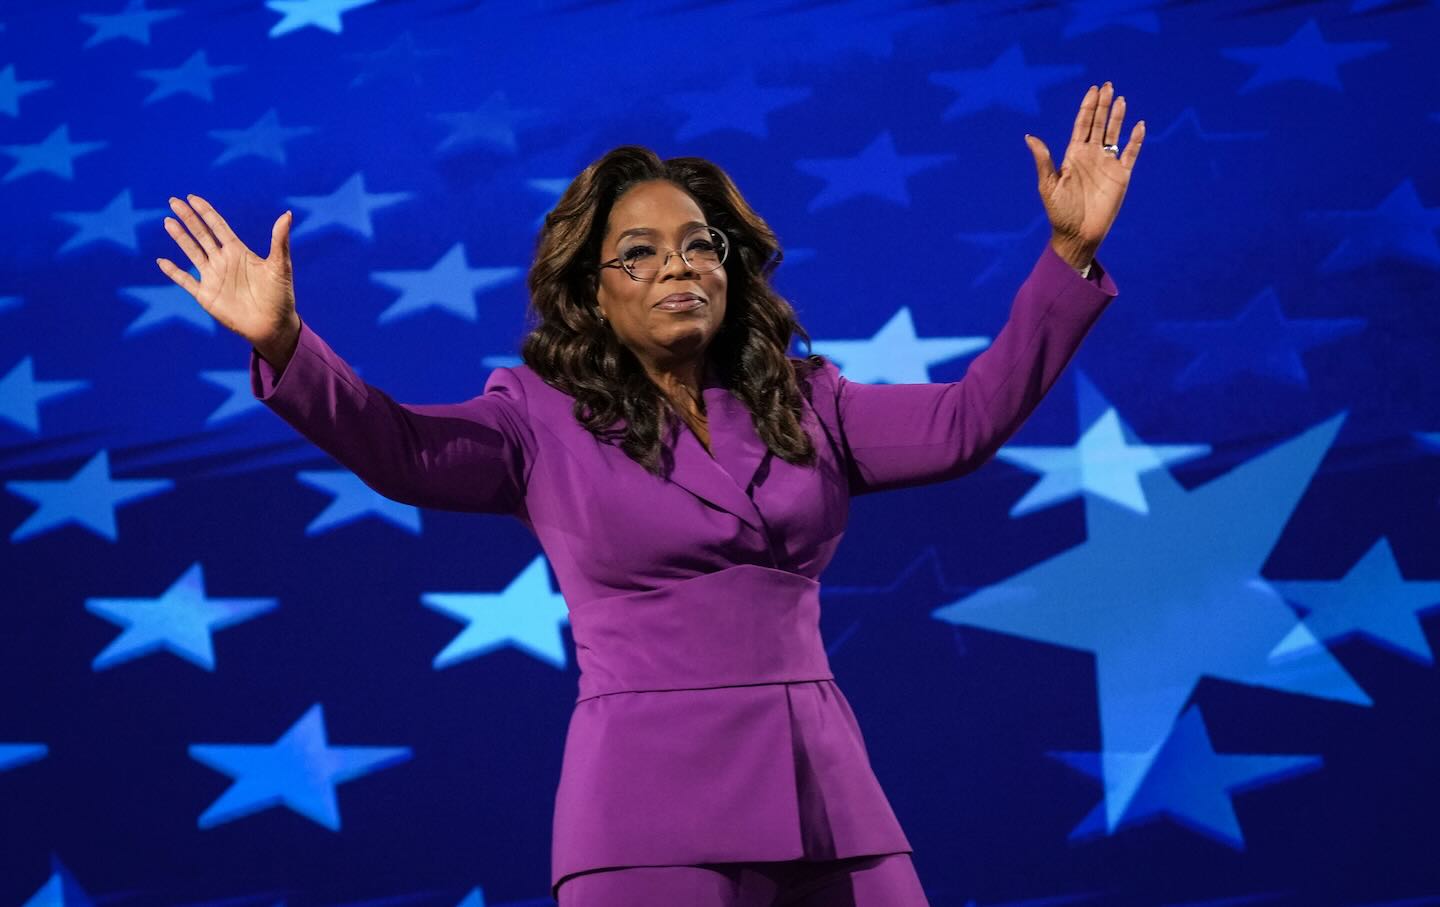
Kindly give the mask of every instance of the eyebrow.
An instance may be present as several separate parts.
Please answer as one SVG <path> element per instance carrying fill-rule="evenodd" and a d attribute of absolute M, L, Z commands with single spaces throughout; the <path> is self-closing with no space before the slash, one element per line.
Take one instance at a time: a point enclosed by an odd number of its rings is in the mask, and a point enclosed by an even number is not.
<path fill-rule="evenodd" d="M 640 234 L 647 235 L 658 232 L 652 228 L 646 227 L 634 227 L 621 232 L 616 237 L 616 242 L 630 235 Z M 695 226 L 708 226 L 704 222 L 691 220 L 680 226 L 684 229 L 688 229 Z"/>

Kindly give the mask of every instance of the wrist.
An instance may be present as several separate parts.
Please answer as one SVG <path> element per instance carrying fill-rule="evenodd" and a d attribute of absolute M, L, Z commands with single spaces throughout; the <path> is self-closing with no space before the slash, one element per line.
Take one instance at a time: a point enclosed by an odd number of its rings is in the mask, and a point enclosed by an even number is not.
<path fill-rule="evenodd" d="M 1050 244 L 1058 256 L 1078 272 L 1082 272 L 1093 263 L 1097 247 L 1092 244 L 1082 243 L 1052 234 Z"/>

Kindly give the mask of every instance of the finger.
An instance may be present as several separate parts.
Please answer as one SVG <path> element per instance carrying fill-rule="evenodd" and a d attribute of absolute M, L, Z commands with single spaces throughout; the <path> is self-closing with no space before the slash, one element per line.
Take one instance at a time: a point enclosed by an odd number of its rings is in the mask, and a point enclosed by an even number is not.
<path fill-rule="evenodd" d="M 1132 129 L 1129 140 L 1120 157 L 1121 164 L 1128 169 L 1132 168 L 1140 152 L 1145 134 L 1145 121 L 1139 120 Z"/>
<path fill-rule="evenodd" d="M 276 221 L 272 228 L 272 235 L 270 253 L 268 258 L 277 258 L 277 251 L 279 262 L 288 263 L 290 257 L 289 236 L 290 225 L 293 219 L 293 213 L 287 209 Z"/>
<path fill-rule="evenodd" d="M 1117 144 L 1121 133 L 1126 107 L 1125 96 L 1118 96 L 1112 106 L 1110 119 L 1104 130 L 1104 144 Z"/>
<path fill-rule="evenodd" d="M 186 197 L 194 207 L 222 244 L 238 243 L 239 239 L 222 216 L 214 208 L 208 201 L 194 194 L 190 194 Z"/>
<path fill-rule="evenodd" d="M 1104 132 L 1111 108 L 1114 91 L 1112 83 L 1108 79 L 1100 89 L 1097 98 L 1097 104 L 1094 117 L 1086 141 L 1099 143 Z"/>
<path fill-rule="evenodd" d="M 1043 141 L 1036 136 L 1026 135 L 1026 143 L 1034 157 L 1038 178 L 1042 185 L 1056 173 L 1049 150 Z"/>
<path fill-rule="evenodd" d="M 1083 99 L 1072 130 L 1071 144 L 1086 142 L 1094 115 L 1098 97 L 1098 86 L 1092 85 L 1087 91 Z"/>
<path fill-rule="evenodd" d="M 162 258 L 157 258 L 156 263 L 167 276 L 193 296 L 198 299 L 200 288 L 200 283 L 186 271 L 180 268 L 168 259 Z"/>
<path fill-rule="evenodd" d="M 179 221 L 173 218 L 168 217 L 164 218 L 164 225 L 167 232 L 176 242 L 192 263 L 198 268 L 202 270 L 209 264 L 207 254 L 181 225 Z"/>
<path fill-rule="evenodd" d="M 207 254 L 219 253 L 220 248 L 219 242 L 194 210 L 183 200 L 173 197 L 170 200 L 170 206 L 180 218 Z"/>

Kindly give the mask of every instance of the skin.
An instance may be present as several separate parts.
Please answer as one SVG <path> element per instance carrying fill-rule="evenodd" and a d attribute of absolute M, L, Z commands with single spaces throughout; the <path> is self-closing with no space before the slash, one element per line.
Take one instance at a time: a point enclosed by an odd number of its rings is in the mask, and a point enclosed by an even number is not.
<path fill-rule="evenodd" d="M 184 200 L 172 196 L 169 204 L 179 219 L 166 218 L 164 227 L 200 274 L 199 281 L 168 259 L 156 258 L 157 266 L 220 323 L 246 339 L 277 371 L 284 370 L 298 342 L 301 322 L 296 311 L 289 237 L 292 214 L 285 211 L 272 225 L 270 254 L 263 259 L 252 252 L 208 201 L 192 194 Z M 611 326 L 709 450 L 709 437 L 700 393 L 705 351 L 724 319 L 726 280 L 724 268 L 701 275 L 689 270 L 679 254 L 673 254 L 653 282 L 636 282 L 619 268 L 602 269 L 596 302 Z M 1051 247 L 1077 271 L 1090 263 L 1117 216 L 1146 132 L 1143 119 L 1136 123 L 1118 156 L 1102 149 L 1103 144 L 1118 144 L 1127 103 L 1110 82 L 1090 86 L 1081 102 L 1061 165 L 1057 171 L 1045 143 L 1028 133 L 1024 138 L 1036 162 L 1039 192 L 1052 227 Z M 614 258 L 620 232 L 637 225 L 657 230 L 654 243 L 663 253 L 679 245 L 687 220 L 706 222 L 695 201 L 669 181 L 651 181 L 634 186 L 613 205 L 604 236 L 602 262 Z M 672 292 L 695 292 L 709 300 L 706 305 L 687 313 L 657 311 L 650 306 Z"/>
<path fill-rule="evenodd" d="M 691 270 L 678 253 L 674 253 L 652 281 L 637 281 L 620 267 L 602 268 L 596 297 L 599 310 L 622 343 L 634 353 L 650 377 L 709 450 L 709 438 L 700 390 L 706 349 L 719 330 L 725 316 L 727 280 L 725 268 L 702 273 Z M 620 196 L 612 207 L 602 242 L 600 262 L 617 258 L 622 233 L 635 227 L 654 231 L 646 238 L 661 256 L 678 247 L 691 222 L 708 223 L 696 201 L 677 185 L 664 179 L 638 183 Z M 708 302 L 691 311 L 673 312 L 653 307 L 672 293 L 695 292 Z"/>

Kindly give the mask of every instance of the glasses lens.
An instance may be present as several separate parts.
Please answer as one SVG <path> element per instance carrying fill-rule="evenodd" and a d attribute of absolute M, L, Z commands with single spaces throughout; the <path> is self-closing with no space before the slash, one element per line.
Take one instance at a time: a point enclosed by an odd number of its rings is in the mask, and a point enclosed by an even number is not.
<path fill-rule="evenodd" d="M 723 263 L 729 249 L 723 232 L 707 227 L 696 227 L 686 234 L 679 249 L 691 269 L 702 273 L 717 270 Z M 653 279 L 658 273 L 667 255 L 659 251 L 656 245 L 645 237 L 629 237 L 623 243 L 617 251 L 622 263 L 633 276 L 640 279 Z"/>

